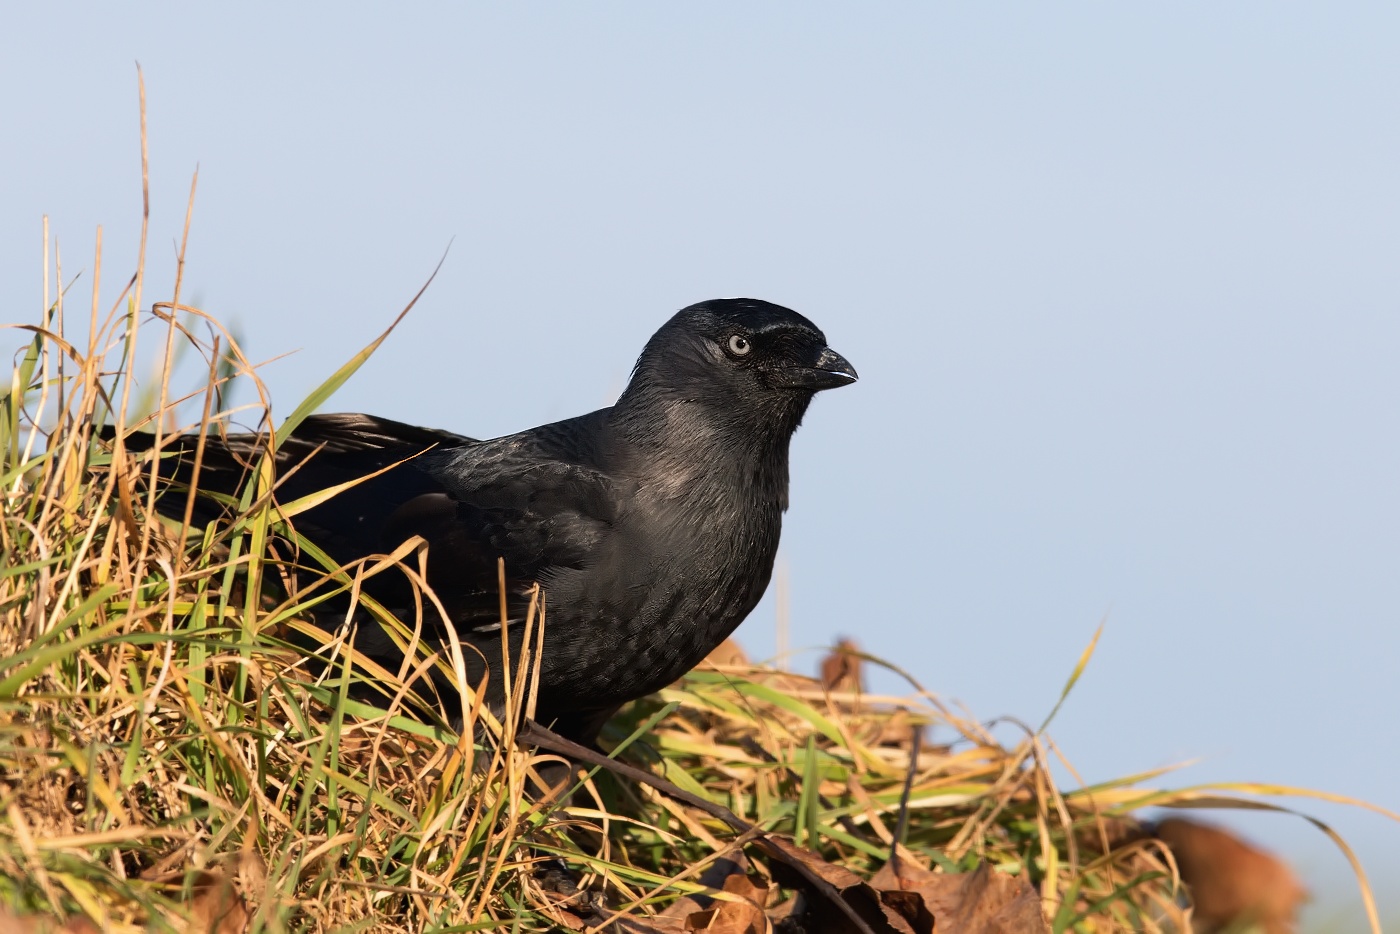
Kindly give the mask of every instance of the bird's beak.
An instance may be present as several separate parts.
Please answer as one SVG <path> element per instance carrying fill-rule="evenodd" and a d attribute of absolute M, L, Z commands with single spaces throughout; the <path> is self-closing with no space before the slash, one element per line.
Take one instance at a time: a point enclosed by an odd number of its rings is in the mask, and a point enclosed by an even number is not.
<path fill-rule="evenodd" d="M 858 377 L 854 368 L 846 359 L 829 347 L 825 347 L 811 364 L 782 367 L 772 372 L 771 379 L 778 386 L 793 388 L 802 388 L 816 391 L 848 385 L 855 382 Z"/>

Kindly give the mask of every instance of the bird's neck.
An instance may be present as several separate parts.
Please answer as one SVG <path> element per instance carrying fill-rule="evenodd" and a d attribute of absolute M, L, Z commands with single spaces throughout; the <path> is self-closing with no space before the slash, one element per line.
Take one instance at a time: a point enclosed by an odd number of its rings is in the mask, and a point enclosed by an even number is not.
<path fill-rule="evenodd" d="M 703 489 L 724 490 L 739 498 L 776 503 L 780 509 L 787 509 L 789 442 L 801 417 L 801 410 L 756 412 L 675 398 L 623 398 L 613 410 L 610 422 L 620 442 L 626 447 L 632 473 L 645 484 L 670 491 L 676 496 Z"/>

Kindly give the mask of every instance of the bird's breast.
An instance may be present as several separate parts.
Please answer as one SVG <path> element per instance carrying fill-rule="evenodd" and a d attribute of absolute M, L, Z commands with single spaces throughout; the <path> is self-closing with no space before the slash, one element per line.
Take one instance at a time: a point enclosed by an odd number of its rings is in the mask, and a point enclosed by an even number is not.
<path fill-rule="evenodd" d="M 648 530 L 649 541 L 637 544 L 634 554 L 619 557 L 643 573 L 633 575 L 634 588 L 642 604 L 634 619 L 616 621 L 622 628 L 636 631 L 639 637 L 633 644 L 652 655 L 658 686 L 674 680 L 697 664 L 744 620 L 761 598 L 770 581 L 779 541 L 781 510 L 776 504 L 712 500 L 694 508 L 675 510 Z"/>
<path fill-rule="evenodd" d="M 761 495 L 754 485 L 719 477 L 692 478 L 688 485 L 678 486 L 673 475 L 663 483 L 638 483 L 633 498 L 587 566 L 566 572 L 545 584 L 555 626 L 546 625 L 546 641 L 559 651 L 545 652 L 546 675 L 589 680 L 588 690 L 599 697 L 615 694 L 634 697 L 660 689 L 694 667 L 741 623 L 759 601 L 770 581 L 779 541 L 782 507 L 778 497 Z M 584 664 L 606 645 L 612 653 L 626 653 L 629 684 L 612 684 L 596 672 L 615 672 L 615 667 Z"/>

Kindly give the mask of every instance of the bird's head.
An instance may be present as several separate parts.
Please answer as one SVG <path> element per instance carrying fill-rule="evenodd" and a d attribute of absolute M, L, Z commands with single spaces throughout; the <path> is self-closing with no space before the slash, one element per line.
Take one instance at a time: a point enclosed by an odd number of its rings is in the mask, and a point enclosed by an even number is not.
<path fill-rule="evenodd" d="M 737 298 L 706 301 L 681 310 L 656 332 L 640 356 L 624 399 L 629 395 L 658 395 L 731 412 L 740 417 L 770 412 L 775 416 L 790 416 L 794 428 L 815 391 L 853 384 L 858 376 L 849 362 L 828 346 L 824 334 L 811 321 L 790 309 L 755 299 Z"/>
<path fill-rule="evenodd" d="M 857 374 L 849 362 L 829 347 L 822 332 L 808 319 L 786 308 L 754 299 L 721 299 L 696 304 L 681 310 L 660 328 L 644 348 L 626 390 L 612 410 L 612 422 L 635 450 L 647 452 L 647 470 L 661 470 L 667 488 L 687 489 L 702 476 L 731 478 L 736 468 L 745 490 L 760 490 L 781 510 L 786 508 L 789 441 L 816 392 L 856 382 Z"/>

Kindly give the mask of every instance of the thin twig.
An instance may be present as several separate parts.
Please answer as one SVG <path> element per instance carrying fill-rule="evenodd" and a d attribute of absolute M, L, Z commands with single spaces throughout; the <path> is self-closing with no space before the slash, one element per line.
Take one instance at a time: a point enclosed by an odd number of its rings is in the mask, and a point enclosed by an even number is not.
<path fill-rule="evenodd" d="M 840 909 L 854 927 L 863 934 L 875 934 L 872 928 L 846 900 L 835 886 L 819 876 L 803 862 L 792 858 L 761 828 L 740 818 L 728 809 L 692 794 L 657 776 L 611 758 L 567 739 L 531 720 L 524 720 L 517 733 L 517 740 L 599 767 L 652 788 L 715 817 L 740 833 L 753 833 L 755 843 L 770 857 L 788 866 Z"/>
<path fill-rule="evenodd" d="M 897 876 L 899 872 L 899 847 L 903 844 L 906 837 L 908 820 L 908 808 L 921 751 L 923 730 L 920 726 L 914 730 L 911 747 L 910 761 L 902 793 L 892 842 L 889 863 Z"/>

